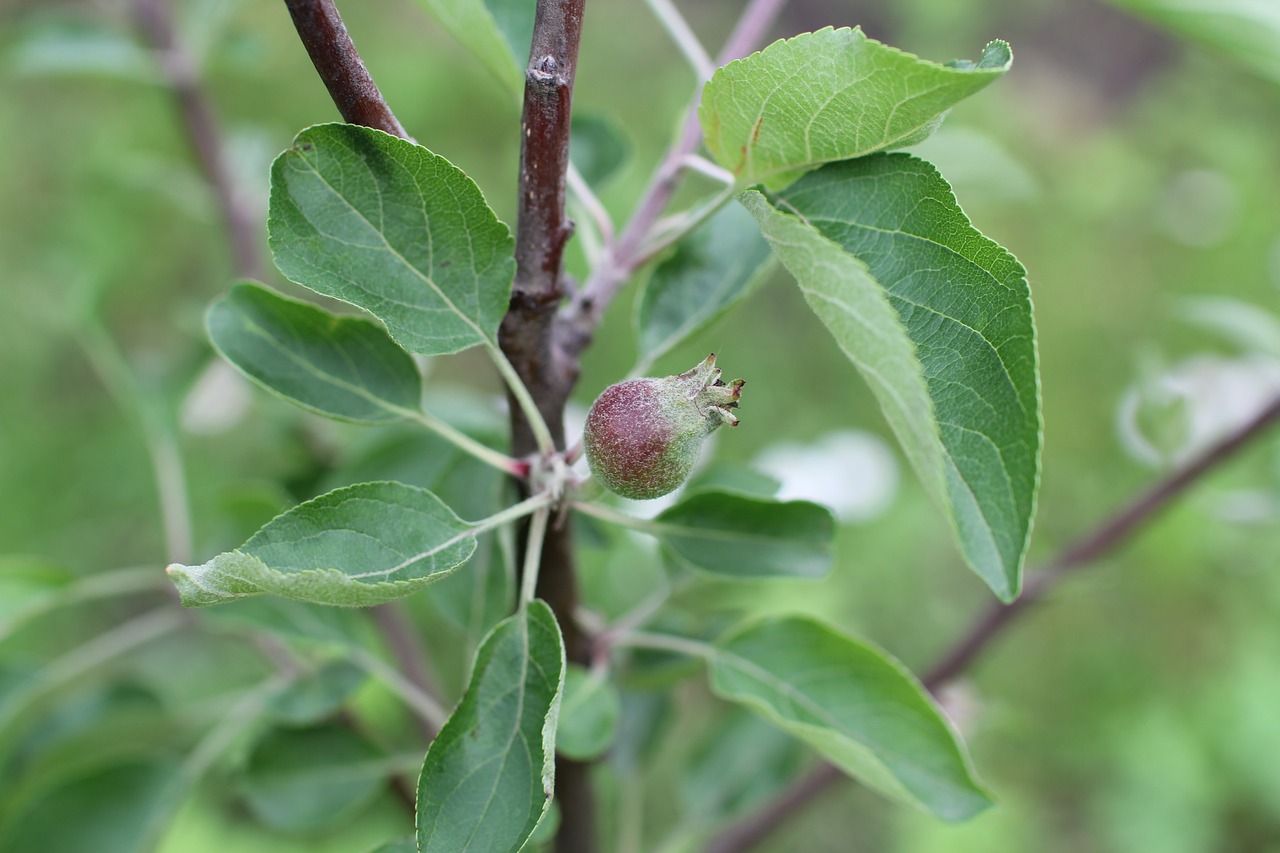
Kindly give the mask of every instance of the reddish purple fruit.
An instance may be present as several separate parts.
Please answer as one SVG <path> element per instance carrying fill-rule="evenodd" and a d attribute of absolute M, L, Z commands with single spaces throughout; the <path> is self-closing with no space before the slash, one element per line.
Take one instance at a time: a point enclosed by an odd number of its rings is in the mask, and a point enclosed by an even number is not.
<path fill-rule="evenodd" d="M 585 426 L 585 452 L 593 474 L 604 487 L 624 497 L 641 500 L 661 497 L 680 487 L 688 478 L 696 462 L 704 439 L 722 424 L 737 425 L 739 421 L 732 410 L 736 408 L 744 380 L 737 379 L 726 385 L 720 378 L 721 371 L 715 367 L 714 353 L 690 371 L 676 376 L 628 380 L 605 389 L 592 405 Z"/>

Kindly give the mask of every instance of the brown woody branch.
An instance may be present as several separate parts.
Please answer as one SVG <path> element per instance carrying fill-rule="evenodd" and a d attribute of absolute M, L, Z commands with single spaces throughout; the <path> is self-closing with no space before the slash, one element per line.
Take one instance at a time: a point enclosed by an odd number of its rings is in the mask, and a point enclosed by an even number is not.
<path fill-rule="evenodd" d="M 1179 496 L 1280 421 L 1280 397 L 1276 397 L 1248 422 L 1143 492 L 1099 524 L 1091 532 L 1068 547 L 1029 579 L 1021 597 L 1010 605 L 991 604 L 948 649 L 923 679 L 924 687 L 934 693 L 968 669 L 988 646 L 1021 615 L 1042 599 L 1068 575 L 1106 555 L 1132 538 Z M 761 809 L 726 827 L 708 845 L 705 853 L 744 853 L 765 839 L 792 817 L 847 777 L 833 765 L 824 763 L 808 772 Z"/>
<path fill-rule="evenodd" d="M 231 244 L 236 274 L 241 277 L 262 278 L 263 266 L 260 244 L 261 225 L 238 189 L 230 171 L 213 107 L 201 86 L 195 61 L 179 40 L 168 0 L 135 0 L 134 12 L 140 31 L 156 53 L 164 76 L 177 104 L 186 132 L 202 173 L 211 190 Z"/>
<path fill-rule="evenodd" d="M 332 0 L 285 0 L 299 37 L 342 117 L 348 123 L 374 128 L 402 138 L 411 139 L 390 109 L 362 61 Z"/>
<path fill-rule="evenodd" d="M 530 55 L 525 76 L 515 250 L 516 272 L 510 308 L 499 330 L 499 344 L 532 396 L 558 449 L 564 449 L 564 407 L 577 376 L 577 361 L 562 358 L 552 342 L 552 324 L 563 293 L 562 255 L 573 228 L 565 209 L 565 184 L 569 161 L 571 107 L 585 2 L 581 0 L 538 0 Z M 574 618 L 579 597 L 571 524 L 567 518 L 547 531 L 542 548 L 537 594 L 552 607 L 564 635 L 567 657 L 572 662 L 587 663 L 588 646 Z M 562 813 L 554 847 L 558 853 L 594 853 L 597 849 L 596 805 L 588 764 L 556 757 L 556 797 Z M 512 455 L 523 456 L 537 452 L 537 442 L 524 411 L 511 399 Z M 527 534 L 527 525 L 519 534 L 522 546 Z"/>

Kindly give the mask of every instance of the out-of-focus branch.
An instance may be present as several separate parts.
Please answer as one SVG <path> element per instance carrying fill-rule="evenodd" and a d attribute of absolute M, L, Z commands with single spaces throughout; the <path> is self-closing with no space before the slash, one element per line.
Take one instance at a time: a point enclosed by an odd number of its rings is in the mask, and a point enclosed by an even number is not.
<path fill-rule="evenodd" d="M 434 681 L 430 664 L 422 648 L 421 641 L 402 602 L 394 601 L 372 608 L 370 614 L 395 661 L 396 669 L 406 681 L 422 695 L 430 698 L 438 707 L 440 692 Z M 419 712 L 416 716 L 420 730 L 427 741 L 433 740 L 443 722 L 443 717 L 437 720 Z"/>
<path fill-rule="evenodd" d="M 1040 600 L 1068 574 L 1099 559 L 1127 541 L 1175 499 L 1211 471 L 1243 449 L 1280 419 L 1280 396 L 1271 401 L 1253 418 L 1146 490 L 1106 519 L 1088 534 L 1065 549 L 1029 579 L 1020 598 L 1008 605 L 992 605 L 962 634 L 924 678 L 924 685 L 934 692 L 967 669 L 984 649 L 1015 619 Z"/>
<path fill-rule="evenodd" d="M 195 61 L 178 38 L 168 0 L 135 0 L 134 9 L 139 28 L 157 55 L 162 72 L 173 94 L 191 145 L 202 172 L 211 189 L 230 241 L 237 275 L 249 278 L 262 278 L 263 262 L 260 244 L 261 226 L 236 184 L 231 173 L 214 109 L 201 86 Z"/>
<path fill-rule="evenodd" d="M 1103 557 L 1131 539 L 1175 499 L 1280 421 L 1280 397 L 1276 397 L 1249 421 L 1128 502 L 1035 573 L 1027 583 L 1021 597 L 1010 605 L 991 604 L 971 625 L 928 672 L 923 681 L 925 688 L 934 693 L 968 669 L 986 648 L 1023 613 L 1053 590 L 1067 575 Z M 706 853 L 745 853 L 846 777 L 834 765 L 824 763 L 805 774 L 762 808 L 725 828 L 706 846 Z"/>
<path fill-rule="evenodd" d="M 285 0 L 299 37 L 342 117 L 348 123 L 371 127 L 402 138 L 411 139 L 390 109 L 366 68 L 332 0 Z"/>

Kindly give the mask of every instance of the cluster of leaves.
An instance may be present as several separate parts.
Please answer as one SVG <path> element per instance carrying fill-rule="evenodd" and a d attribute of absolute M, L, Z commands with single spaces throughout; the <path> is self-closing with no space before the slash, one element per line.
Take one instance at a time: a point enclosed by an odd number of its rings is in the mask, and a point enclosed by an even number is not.
<path fill-rule="evenodd" d="M 442 697 L 465 696 L 430 752 L 422 793 L 426 849 L 517 847 L 544 813 L 550 752 L 634 765 L 637 741 L 620 723 L 648 698 L 637 688 L 689 675 L 666 655 L 692 653 L 705 661 L 712 691 L 740 708 L 689 765 L 684 829 L 695 836 L 760 802 L 797 768 L 796 740 L 880 789 L 949 817 L 963 817 L 986 805 L 959 747 L 911 676 L 882 652 L 810 619 L 780 618 L 707 631 L 671 606 L 652 619 L 666 634 L 642 634 L 627 614 L 643 594 L 615 588 L 619 617 L 600 634 L 614 644 L 611 668 L 563 667 L 554 622 L 536 601 L 512 618 L 512 571 L 489 533 L 539 506 L 498 510 L 501 474 L 509 465 L 491 434 L 480 444 L 420 409 L 423 386 L 412 352 L 489 346 L 509 281 L 509 238 L 479 200 L 451 220 L 491 239 L 469 249 L 463 274 L 422 254 L 424 232 L 412 224 L 433 188 L 456 188 L 474 202 L 474 184 L 422 150 L 358 129 L 323 127 L 321 150 L 291 153 L 347 159 L 326 181 L 370 202 L 364 171 L 384 170 L 398 189 L 378 198 L 376 226 L 345 232 L 337 266 L 320 261 L 326 240 L 303 249 L 302 237 L 343 223 L 281 193 L 276 210 L 294 209 L 276 232 L 277 260 L 291 277 L 368 309 L 380 322 L 331 312 L 241 283 L 208 314 L 211 338 L 239 369 L 288 399 L 343 420 L 386 426 L 371 455 L 318 489 L 341 487 L 284 514 L 237 551 L 182 570 L 193 603 L 247 598 L 201 615 L 200 625 L 286 640 L 299 668 L 265 675 L 244 664 L 244 645 L 225 648 L 205 635 L 191 648 L 147 568 L 80 578 L 38 559 L 0 560 L 0 642 L 19 637 L 0 674 L 0 743 L 10 795 L 0 807 L 0 849 L 154 849 L 172 813 L 223 752 L 237 756 L 240 795 L 261 823 L 290 832 L 330 831 L 377 797 L 389 775 L 417 771 L 423 759 L 337 720 L 371 672 L 394 684 L 356 610 L 312 606 L 379 602 L 429 585 L 427 612 L 468 636 L 457 656 L 476 654 L 469 686 L 443 678 Z M 826 31 L 785 42 L 720 72 L 704 97 L 708 151 L 732 177 L 738 198 L 680 241 L 649 275 L 636 321 L 646 362 L 693 336 L 753 288 L 774 254 L 794 274 L 817 313 L 876 391 L 923 481 L 953 517 L 963 553 L 1002 598 L 1015 594 L 1035 479 L 1034 349 L 1021 269 L 969 226 L 937 171 L 915 157 L 884 153 L 923 135 L 949 105 L 999 75 L 1008 60 L 997 43 L 974 68 L 934 66 L 868 41 L 855 31 Z M 675 585 L 696 571 L 705 578 L 817 577 L 830 566 L 831 519 L 811 503 L 773 501 L 758 481 L 704 478 L 656 519 L 639 521 L 598 503 L 579 502 L 577 511 L 657 539 Z M 1247 2 L 1116 1 L 1228 50 L 1275 80 L 1275 12 Z M 518 97 L 531 3 L 422 0 Z M 152 59 L 122 32 L 104 37 L 49 31 L 23 41 L 9 57 L 28 74 L 90 71 L 159 82 Z M 155 598 L 157 611 L 114 626 L 111 607 L 86 607 L 78 628 L 104 628 L 97 641 L 78 649 L 20 632 L 61 609 L 125 595 Z M 511 754 L 493 732 L 494 722 L 526 749 L 526 762 L 486 781 L 504 820 L 476 823 L 483 810 L 452 796 L 458 768 Z M 423 273 L 460 294 L 461 312 L 424 299 Z M 631 538 L 584 523 L 583 535 L 631 557 Z M 213 695 L 231 671 L 263 682 L 246 694 Z M 100 688 L 112 658 L 143 655 L 120 681 Z M 302 196 L 328 192 L 306 168 L 295 176 Z M 370 303 L 346 287 L 383 281 Z M 393 467 L 377 456 L 413 446 Z M 395 853 L 419 849 L 412 839 L 384 847 Z M 1133 791 L 1145 803 L 1151 788 L 1145 776 Z M 407 262 L 381 266 L 402 249 Z M 1150 768 L 1141 749 L 1132 764 Z"/>
<path fill-rule="evenodd" d="M 692 334 L 746 293 L 770 248 L 792 272 L 815 312 L 871 384 L 914 466 L 951 518 L 963 555 L 1002 599 L 1016 596 L 1034 503 L 1040 438 L 1034 334 L 1025 273 L 1013 258 L 972 228 L 934 167 L 909 155 L 884 153 L 928 136 L 951 106 L 1001 76 L 1012 61 L 1007 44 L 993 41 L 978 62 L 938 66 L 872 41 L 858 30 L 826 30 L 783 41 L 719 70 L 704 89 L 700 116 L 709 153 L 733 178 L 715 205 L 735 195 L 742 207 L 725 209 L 658 266 L 641 303 L 640 338 L 659 351 Z M 272 167 L 270 244 L 280 272 L 311 290 L 362 308 L 378 320 L 334 314 L 251 283 L 240 284 L 208 312 L 208 329 L 218 351 L 255 382 L 317 414 L 365 424 L 407 420 L 435 431 L 499 470 L 517 474 L 538 460 L 514 460 L 469 438 L 421 408 L 422 380 L 412 354 L 435 357 L 478 346 L 488 354 L 521 403 L 528 399 L 496 342 L 513 280 L 512 238 L 468 176 L 424 147 L 363 127 L 321 124 L 303 131 Z M 955 735 L 917 682 L 884 652 L 810 619 L 782 618 L 733 627 L 716 640 L 629 630 L 607 633 L 612 648 L 652 646 L 705 658 L 714 693 L 753 710 L 867 784 L 951 820 L 969 817 L 989 804 Z M 493 627 L 478 648 L 464 695 L 426 755 L 418 795 L 418 850 L 518 849 L 531 837 L 551 802 L 558 728 L 569 753 L 594 757 L 610 745 L 618 700 L 611 680 L 566 666 L 559 626 L 547 606 L 524 595 L 516 612 Z M 325 605 L 369 606 L 404 596 L 449 576 L 470 559 L 482 534 L 530 514 L 544 525 L 553 494 L 545 491 L 478 521 L 465 521 L 427 489 L 395 482 L 366 482 L 330 492 L 282 513 L 237 550 L 169 571 L 188 607 L 233 602 L 265 594 Z M 602 521 L 632 527 L 658 538 L 677 572 L 694 570 L 731 579 L 821 575 L 828 569 L 833 520 L 820 505 L 707 488 L 693 490 L 653 520 L 641 520 L 572 494 L 573 508 Z"/>

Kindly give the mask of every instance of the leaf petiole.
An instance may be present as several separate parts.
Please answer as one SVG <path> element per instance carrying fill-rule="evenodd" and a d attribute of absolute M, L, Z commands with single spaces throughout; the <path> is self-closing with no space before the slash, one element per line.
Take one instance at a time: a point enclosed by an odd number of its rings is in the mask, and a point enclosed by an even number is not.
<path fill-rule="evenodd" d="M 504 353 L 495 343 L 486 342 L 486 348 L 499 372 L 510 390 L 513 397 L 524 413 L 537 443 L 539 452 L 545 457 L 551 457 L 555 452 L 555 446 L 549 429 L 528 388 Z"/>
<path fill-rule="evenodd" d="M 736 185 L 730 183 L 702 206 L 677 215 L 648 240 L 637 254 L 639 259 L 639 267 L 695 230 L 718 211 L 733 198 L 737 191 Z"/>
<path fill-rule="evenodd" d="M 678 9 L 671 0 L 647 0 L 650 9 L 671 37 L 692 68 L 701 83 L 710 79 L 716 67 L 710 56 Z"/>
<path fill-rule="evenodd" d="M 709 643 L 684 637 L 640 631 L 631 631 L 618 634 L 613 640 L 613 645 L 619 647 L 647 648 L 674 652 L 710 661 L 719 655 L 719 651 Z"/>
<path fill-rule="evenodd" d="M 531 520 L 527 538 L 525 558 L 522 569 L 520 608 L 524 610 L 535 597 L 538 577 L 541 563 L 541 554 L 550 515 L 550 506 L 542 506 L 535 511 Z"/>
<path fill-rule="evenodd" d="M 415 411 L 394 409 L 405 417 L 430 430 L 479 460 L 505 473 L 521 479 L 529 474 L 529 466 L 527 462 L 513 458 L 489 447 L 454 427 L 422 410 Z"/>

